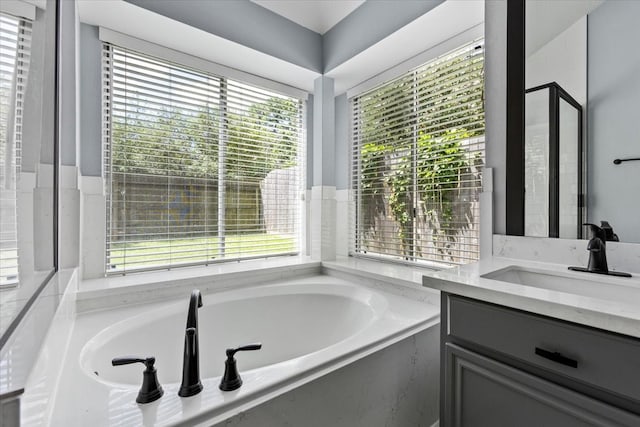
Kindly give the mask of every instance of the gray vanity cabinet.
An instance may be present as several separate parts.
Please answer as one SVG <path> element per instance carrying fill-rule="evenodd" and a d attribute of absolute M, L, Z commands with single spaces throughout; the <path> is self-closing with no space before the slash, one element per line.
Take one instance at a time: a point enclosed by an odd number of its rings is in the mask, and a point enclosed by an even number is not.
<path fill-rule="evenodd" d="M 622 336 L 546 317 L 449 294 L 442 292 L 441 395 L 441 427 L 558 426 L 640 426 L 640 340 Z"/>

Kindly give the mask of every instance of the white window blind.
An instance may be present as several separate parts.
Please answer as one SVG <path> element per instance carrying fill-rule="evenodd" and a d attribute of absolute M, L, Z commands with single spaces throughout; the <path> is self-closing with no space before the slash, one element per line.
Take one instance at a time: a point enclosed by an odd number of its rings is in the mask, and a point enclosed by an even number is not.
<path fill-rule="evenodd" d="M 436 265 L 465 263 L 477 260 L 479 252 L 479 211 L 478 200 L 481 189 L 481 173 L 484 161 L 483 61 L 484 55 L 483 40 L 478 40 L 440 57 L 389 82 L 352 99 L 353 185 L 355 192 L 355 253 L 408 261 L 425 261 Z"/>
<path fill-rule="evenodd" d="M 0 14 L 0 286 L 18 283 L 17 194 L 17 184 L 20 171 L 22 138 L 22 124 L 24 100 L 30 57 L 31 33 L 31 21 L 5 14 Z"/>
<path fill-rule="evenodd" d="M 167 267 L 298 253 L 300 245 L 301 202 L 300 195 L 303 169 L 303 101 L 226 78 L 175 64 L 105 43 L 103 51 L 104 156 L 108 198 L 107 209 L 106 273 Z"/>

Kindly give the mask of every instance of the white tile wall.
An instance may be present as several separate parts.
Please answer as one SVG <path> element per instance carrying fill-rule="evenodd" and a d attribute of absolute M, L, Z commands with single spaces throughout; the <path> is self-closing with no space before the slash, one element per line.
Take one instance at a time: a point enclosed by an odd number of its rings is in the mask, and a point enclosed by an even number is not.
<path fill-rule="evenodd" d="M 20 173 L 19 189 L 17 196 L 17 209 L 20 213 L 17 218 L 18 236 L 19 241 L 18 248 L 18 254 L 20 262 L 20 274 L 29 274 L 33 273 L 35 264 L 33 247 L 34 245 L 34 231 L 33 227 L 34 219 L 34 200 L 33 193 L 36 182 L 36 173 Z"/>
<path fill-rule="evenodd" d="M 106 198 L 104 194 L 103 178 L 99 177 L 83 176 L 80 181 L 81 193 L 80 219 L 81 239 L 80 243 L 81 251 L 81 256 L 80 263 L 82 279 L 90 279 L 104 277 L 105 271 L 105 251 L 106 231 L 105 227 L 106 219 Z"/>
<path fill-rule="evenodd" d="M 309 214 L 310 234 L 310 246 L 312 259 L 317 260 L 333 260 L 336 256 L 336 190 L 334 186 L 313 186 L 311 192 L 311 197 Z"/>
<path fill-rule="evenodd" d="M 34 256 L 34 266 L 36 270 L 46 270 L 51 268 L 53 264 L 53 205 L 53 193 L 51 188 L 36 187 L 33 192 L 33 230 L 34 236 L 37 236 L 38 244 L 33 248 Z"/>
<path fill-rule="evenodd" d="M 336 215 L 335 240 L 336 246 L 335 248 L 336 256 L 348 256 L 351 243 L 350 216 L 350 204 L 352 200 L 352 190 L 348 189 L 336 190 Z"/>
<path fill-rule="evenodd" d="M 60 186 L 59 215 L 59 268 L 74 268 L 79 265 L 80 237 L 79 217 L 80 207 L 80 192 L 78 189 L 78 168 L 73 166 L 60 166 L 60 178 L 59 182 Z"/>
<path fill-rule="evenodd" d="M 485 259 L 492 256 L 493 215 L 493 168 L 485 168 L 483 172 L 483 190 L 479 197 L 480 205 L 480 232 L 479 236 L 480 252 L 480 258 Z"/>

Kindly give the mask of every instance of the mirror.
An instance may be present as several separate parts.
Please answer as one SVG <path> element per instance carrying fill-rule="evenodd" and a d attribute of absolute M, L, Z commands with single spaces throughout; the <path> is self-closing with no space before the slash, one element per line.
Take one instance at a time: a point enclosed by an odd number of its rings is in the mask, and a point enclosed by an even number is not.
<path fill-rule="evenodd" d="M 57 19 L 56 14 L 57 4 L 55 0 L 13 0 L 0 2 L 0 117 L 0 348 L 4 345 L 26 311 L 55 272 L 55 252 L 56 218 L 55 209 L 57 161 L 56 88 L 57 68 Z"/>
<path fill-rule="evenodd" d="M 621 241 L 640 243 L 640 160 L 625 160 L 640 158 L 640 138 L 636 128 L 639 118 L 638 101 L 640 95 L 640 50 L 637 46 L 640 35 L 640 2 L 633 0 L 525 0 L 525 68 L 524 167 L 517 173 L 524 174 L 524 214 L 522 232 L 526 236 L 572 238 L 589 238 L 589 232 L 579 224 L 586 222 L 598 224 L 607 220 Z M 514 212 L 508 207 L 507 216 Z"/>

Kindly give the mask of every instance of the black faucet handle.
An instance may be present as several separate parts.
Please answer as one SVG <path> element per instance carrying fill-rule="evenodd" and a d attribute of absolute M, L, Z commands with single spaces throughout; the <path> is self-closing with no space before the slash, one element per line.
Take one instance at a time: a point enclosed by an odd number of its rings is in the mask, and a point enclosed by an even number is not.
<path fill-rule="evenodd" d="M 233 348 L 226 349 L 227 360 L 225 362 L 225 368 L 223 376 L 219 385 L 219 388 L 224 391 L 231 391 L 239 388 L 242 384 L 242 380 L 238 371 L 236 361 L 234 357 L 235 353 L 239 351 L 244 351 L 261 350 L 262 344 L 260 343 L 255 343 Z"/>
<path fill-rule="evenodd" d="M 589 226 L 593 234 L 593 238 L 598 238 L 602 240 L 604 242 L 606 241 L 606 237 L 605 230 L 599 226 L 595 224 L 591 223 L 583 223 L 584 226 Z"/>
<path fill-rule="evenodd" d="M 132 356 L 112 358 L 112 366 L 117 366 L 138 363 L 143 363 L 146 368 L 143 373 L 143 382 L 136 399 L 137 403 L 143 404 L 152 402 L 160 398 L 164 392 L 157 378 L 157 371 L 154 366 L 156 359 L 152 357 L 143 358 Z"/>
<path fill-rule="evenodd" d="M 230 348 L 226 350 L 226 355 L 228 358 L 232 358 L 235 354 L 236 352 L 241 351 L 247 351 L 260 350 L 263 344 L 259 343 L 254 343 L 234 348 Z"/>
<path fill-rule="evenodd" d="M 126 356 L 124 357 L 118 357 L 112 359 L 112 366 L 117 366 L 130 364 L 137 363 L 144 363 L 147 369 L 153 369 L 156 360 L 155 357 L 140 358 L 133 356 Z"/>

